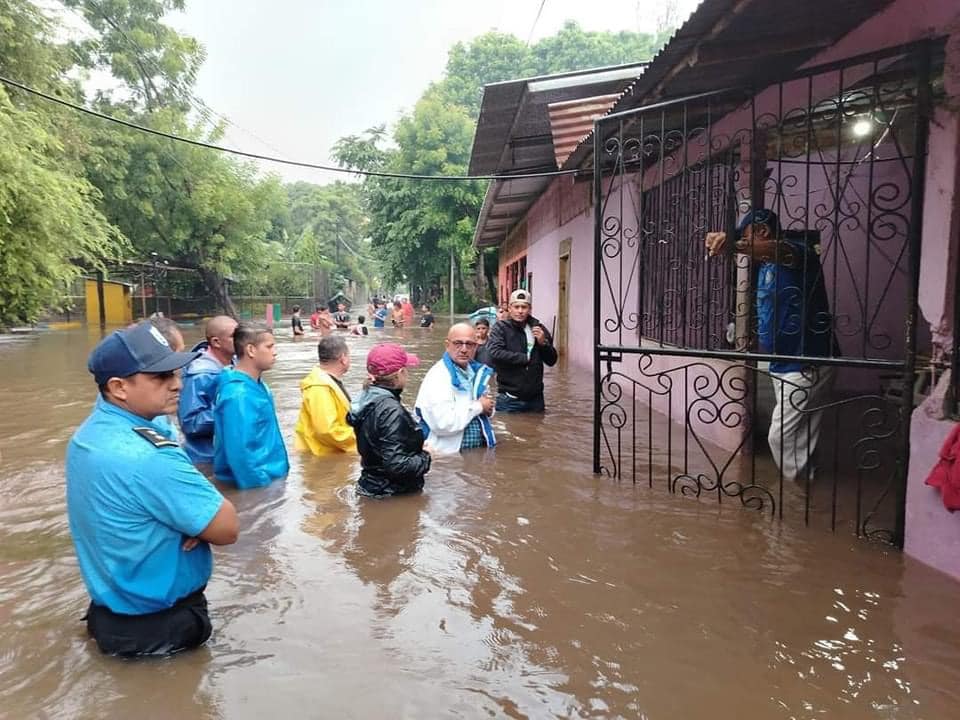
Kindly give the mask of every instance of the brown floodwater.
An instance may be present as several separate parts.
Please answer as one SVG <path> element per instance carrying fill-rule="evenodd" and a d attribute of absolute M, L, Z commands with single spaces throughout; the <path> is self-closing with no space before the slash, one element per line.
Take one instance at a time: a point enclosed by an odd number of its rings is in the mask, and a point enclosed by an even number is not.
<path fill-rule="evenodd" d="M 352 488 L 359 468 L 356 458 L 320 459 L 299 455 L 289 442 L 299 406 L 298 383 L 314 362 L 315 343 L 280 335 L 278 365 L 268 376 L 291 452 L 291 476 L 265 489 L 229 494 L 241 513 L 242 536 L 235 546 L 218 549 L 208 593 L 215 633 L 199 651 L 160 661 L 123 661 L 101 656 L 80 622 L 88 601 L 77 569 L 65 515 L 63 458 L 68 437 L 89 411 L 96 392 L 84 361 L 99 334 L 82 330 L 0 339 L 0 668 L 0 716 L 7 718 L 242 718 L 624 717 L 677 720 L 739 718 L 956 718 L 960 702 L 960 585 L 886 547 L 812 528 L 796 527 L 738 507 L 596 477 L 591 472 L 590 377 L 560 368 L 547 372 L 548 413 L 543 417 L 497 416 L 498 448 L 435 461 L 423 495 L 379 501 L 358 497 Z M 385 331 L 429 361 L 415 370 L 405 400 L 412 404 L 416 383 L 441 350 L 442 329 Z M 376 336 L 351 339 L 354 365 L 345 382 L 355 392 L 362 381 L 362 359 Z"/>

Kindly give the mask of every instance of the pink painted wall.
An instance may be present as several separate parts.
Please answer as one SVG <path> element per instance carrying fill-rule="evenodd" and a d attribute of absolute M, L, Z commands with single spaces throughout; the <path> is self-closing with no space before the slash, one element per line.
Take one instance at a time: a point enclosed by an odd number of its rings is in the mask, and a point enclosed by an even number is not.
<path fill-rule="evenodd" d="M 943 382 L 937 392 L 913 412 L 911 430 L 911 449 L 907 489 L 905 553 L 960 580 L 960 512 L 951 513 L 944 508 L 939 491 L 924 484 L 925 480 L 936 463 L 941 446 L 955 424 L 937 419 L 946 388 Z"/>
<path fill-rule="evenodd" d="M 593 245 L 594 241 L 593 204 L 588 204 L 590 189 L 588 185 L 574 185 L 569 178 L 560 178 L 532 207 L 526 218 L 528 230 L 527 269 L 534 274 L 534 314 L 550 328 L 558 314 L 559 290 L 559 257 L 561 244 L 566 238 L 571 240 L 569 299 L 570 327 L 566 357 L 573 365 L 593 371 Z M 682 423 L 686 412 L 688 398 L 697 397 L 693 386 L 698 375 L 712 378 L 721 375 L 730 367 L 730 363 L 675 358 L 657 357 L 646 371 L 647 375 L 673 371 L 670 376 L 675 389 L 671 396 L 654 394 L 652 405 L 657 412 L 666 415 L 671 414 L 675 421 Z M 702 423 L 695 415 L 690 425 L 703 441 L 732 451 L 741 445 L 744 429 L 736 422 L 732 428 L 711 420 Z M 660 392 L 663 388 L 654 379 L 644 376 L 638 366 L 638 356 L 629 356 L 615 369 L 644 386 Z M 636 346 L 638 338 L 636 331 L 610 332 L 605 330 L 600 334 L 604 343 Z M 614 317 L 614 303 L 605 282 L 601 299 L 601 320 Z M 631 282 L 614 288 L 615 293 L 636 297 L 636 278 Z M 619 200 L 614 200 L 605 208 L 608 214 L 619 214 Z M 727 390 L 740 374 L 734 371 L 723 377 Z M 696 367 L 686 376 L 679 370 L 693 362 Z M 646 402 L 647 394 L 640 391 L 637 402 Z M 630 182 L 623 190 L 632 192 L 634 188 Z M 625 218 L 631 218 L 631 212 L 625 207 Z M 626 263 L 632 262 L 628 247 Z M 698 470 L 707 470 L 701 462 Z"/>
<path fill-rule="evenodd" d="M 561 240 L 571 238 L 569 362 L 592 370 L 593 356 L 593 210 L 588 201 L 589 188 L 572 185 L 570 178 L 560 178 L 528 212 L 528 271 L 534 273 L 534 312 L 547 324 L 557 313 L 558 256 Z M 931 128 L 923 224 L 923 255 L 921 261 L 920 306 L 926 323 L 931 327 L 934 341 L 947 342 L 951 331 L 954 269 L 960 243 L 960 203 L 956 202 L 960 171 L 960 119 L 957 112 L 939 108 Z M 933 398 L 915 411 L 911 431 L 911 452 L 907 496 L 906 553 L 960 579 L 960 513 L 950 514 L 944 509 L 937 493 L 923 483 L 952 424 L 936 418 L 939 400 Z M 948 45 L 945 87 L 949 96 L 960 98 L 960 4 L 954 0 L 899 0 L 810 61 L 811 66 L 924 38 L 953 33 Z M 742 435 L 734 432 L 704 438 L 730 450 L 738 445 Z M 758 95 L 760 113 L 774 109 L 772 93 Z M 683 361 L 659 357 L 657 371 L 682 366 Z M 829 96 L 831 77 L 817 84 L 815 96 Z M 674 418 L 683 418 L 682 393 L 675 394 Z M 636 379 L 640 374 L 635 363 L 623 363 L 623 372 Z M 602 298 L 602 317 L 609 317 L 612 305 L 609 298 Z M 654 405 L 660 413 L 668 411 L 662 402 Z M 727 364 L 717 363 L 714 370 L 722 372 Z M 844 80 L 847 85 L 855 79 L 848 73 Z M 842 306 L 845 300 L 834 298 Z"/>

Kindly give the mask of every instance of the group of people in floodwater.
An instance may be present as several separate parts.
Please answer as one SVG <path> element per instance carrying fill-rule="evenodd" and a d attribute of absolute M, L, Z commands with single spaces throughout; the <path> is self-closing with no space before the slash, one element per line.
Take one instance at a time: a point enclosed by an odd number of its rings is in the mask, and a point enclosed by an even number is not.
<path fill-rule="evenodd" d="M 263 487 L 289 474 L 287 449 L 270 390 L 262 377 L 278 359 L 273 330 L 218 315 L 205 324 L 205 340 L 187 353 L 178 327 L 165 317 L 148 320 L 107 336 L 91 352 L 87 366 L 100 390 L 92 413 L 73 435 L 67 449 L 66 486 L 68 517 L 80 570 L 91 599 L 86 618 L 88 631 L 103 652 L 119 656 L 165 655 L 201 645 L 212 633 L 204 590 L 212 572 L 212 545 L 230 545 L 241 532 L 235 508 L 210 479 L 241 489 Z M 444 352 L 424 376 L 411 413 L 400 402 L 409 369 L 420 360 L 396 343 L 377 343 L 366 356 L 366 382 L 354 398 L 342 383 L 351 363 L 348 336 L 367 334 L 364 315 L 355 324 L 342 304 L 335 314 L 320 306 L 310 320 L 310 327 L 318 332 L 317 364 L 300 383 L 302 403 L 293 433 L 295 449 L 320 456 L 358 452 L 362 464 L 357 493 L 376 499 L 421 491 L 434 456 L 496 446 L 491 418 L 495 412 L 543 412 L 543 371 L 559 359 L 550 332 L 530 314 L 532 299 L 528 290 L 514 290 L 492 328 L 486 319 L 452 325 L 447 334 Z M 412 323 L 413 307 L 397 301 L 392 322 L 399 327 Z M 377 328 L 386 322 L 385 303 L 375 302 L 371 311 Z M 295 336 L 305 334 L 297 307 L 290 323 Z M 420 326 L 432 327 L 434 318 L 425 305 Z"/>
<path fill-rule="evenodd" d="M 366 315 L 359 315 L 355 324 L 351 322 L 351 317 L 345 304 L 338 302 L 336 312 L 332 312 L 329 307 L 319 304 L 315 305 L 315 311 L 309 318 L 310 328 L 315 331 L 326 332 L 336 329 L 347 330 L 356 335 L 369 335 L 369 329 L 366 323 L 368 317 L 372 319 L 374 328 L 385 328 L 388 320 L 393 327 L 410 327 L 414 325 L 415 315 L 413 306 L 407 298 L 395 300 L 392 304 L 392 310 L 387 310 L 387 302 L 373 297 L 367 307 Z M 295 336 L 305 335 L 300 305 L 294 305 L 291 319 L 292 331 Z M 435 319 L 428 305 L 422 305 L 420 327 L 429 328 L 434 325 Z"/>

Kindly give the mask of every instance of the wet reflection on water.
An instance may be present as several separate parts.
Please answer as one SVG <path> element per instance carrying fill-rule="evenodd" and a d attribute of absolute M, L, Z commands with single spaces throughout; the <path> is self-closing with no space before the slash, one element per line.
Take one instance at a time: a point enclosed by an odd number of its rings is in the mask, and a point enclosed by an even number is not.
<path fill-rule="evenodd" d="M 5 377 L 0 409 L 0 710 L 4 717 L 121 718 L 372 717 L 923 718 L 953 718 L 960 696 L 960 586 L 890 551 L 849 537 L 780 524 L 766 516 L 593 477 L 590 471 L 590 377 L 549 371 L 547 417 L 495 417 L 499 448 L 436 461 L 423 495 L 378 501 L 355 496 L 356 459 L 318 459 L 291 451 L 292 476 L 283 484 L 232 495 L 244 527 L 238 545 L 218 551 L 209 593 L 215 630 L 211 644 L 197 652 L 160 662 L 123 662 L 100 656 L 80 621 L 87 600 L 76 568 L 64 513 L 62 460 L 69 434 L 87 413 L 95 393 L 84 360 L 98 334 L 80 331 L 0 341 Z M 299 381 L 314 362 L 315 344 L 281 336 L 279 365 L 268 377 L 289 440 L 299 407 Z M 439 356 L 443 330 L 385 331 L 430 361 Z M 346 379 L 348 390 L 359 390 L 365 351 L 379 336 L 353 339 L 354 367 Z M 407 404 L 429 362 L 414 371 Z"/>

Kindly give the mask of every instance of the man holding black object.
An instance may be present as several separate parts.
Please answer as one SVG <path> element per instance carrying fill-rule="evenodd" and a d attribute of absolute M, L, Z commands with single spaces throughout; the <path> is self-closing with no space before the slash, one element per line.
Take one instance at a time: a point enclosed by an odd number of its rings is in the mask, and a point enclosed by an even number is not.
<path fill-rule="evenodd" d="M 507 317 L 497 322 L 491 331 L 487 343 L 487 354 L 497 374 L 498 394 L 496 401 L 496 410 L 500 412 L 543 412 L 545 408 L 543 378 L 543 365 L 554 366 L 558 359 L 558 354 L 552 343 L 552 337 L 543 325 L 530 314 L 532 298 L 528 290 L 518 289 L 511 294 Z"/>
<path fill-rule="evenodd" d="M 811 462 L 818 443 L 822 418 L 822 408 L 829 395 L 834 373 L 832 368 L 803 358 L 829 357 L 838 354 L 819 255 L 820 247 L 806 232 L 782 232 L 777 214 L 764 208 L 748 211 L 737 227 L 734 250 L 759 263 L 756 286 L 756 302 L 758 349 L 760 353 L 782 356 L 769 364 L 776 402 L 768 434 L 768 442 L 775 461 L 786 479 L 798 480 L 807 469 L 812 480 L 815 468 Z M 726 252 L 727 232 L 709 232 L 704 241 L 710 257 Z"/>

